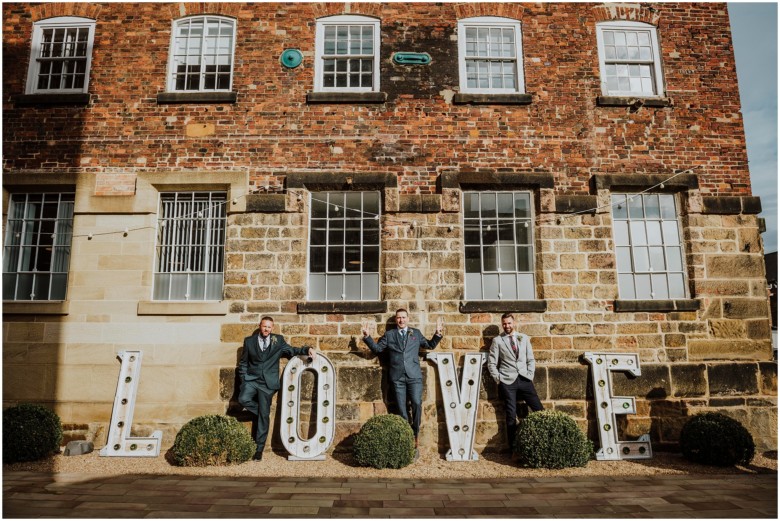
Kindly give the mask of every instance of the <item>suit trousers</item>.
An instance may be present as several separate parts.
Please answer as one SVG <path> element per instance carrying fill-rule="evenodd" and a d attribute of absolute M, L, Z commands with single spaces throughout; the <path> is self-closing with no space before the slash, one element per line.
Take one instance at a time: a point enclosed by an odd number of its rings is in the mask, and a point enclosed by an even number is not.
<path fill-rule="evenodd" d="M 423 386 L 422 379 L 404 376 L 401 381 L 393 381 L 391 382 L 400 414 L 403 418 L 409 422 L 412 428 L 415 438 L 417 438 L 421 421 L 422 405 L 422 394 Z M 410 421 L 407 409 L 407 399 L 411 405 L 412 419 Z"/>
<path fill-rule="evenodd" d="M 521 397 L 532 411 L 541 411 L 543 408 L 532 381 L 522 376 L 518 375 L 515 381 L 509 385 L 499 382 L 499 389 L 504 400 L 507 431 L 510 447 L 512 447 L 514 442 L 514 437 L 517 427 L 517 399 Z"/>
<path fill-rule="evenodd" d="M 245 381 L 241 386 L 238 398 L 239 403 L 248 410 L 257 416 L 257 426 L 255 439 L 257 446 L 257 451 L 263 451 L 267 438 L 269 430 L 271 402 L 275 391 L 271 391 L 261 383 L 257 381 Z"/>

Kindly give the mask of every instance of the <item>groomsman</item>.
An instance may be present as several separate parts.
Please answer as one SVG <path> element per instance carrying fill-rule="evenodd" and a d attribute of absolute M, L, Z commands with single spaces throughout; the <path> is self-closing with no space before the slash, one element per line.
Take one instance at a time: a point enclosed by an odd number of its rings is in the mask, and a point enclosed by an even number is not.
<path fill-rule="evenodd" d="M 542 411 L 543 407 L 535 389 L 533 382 L 535 367 L 535 361 L 530 340 L 527 335 L 515 331 L 514 317 L 510 312 L 501 316 L 503 333 L 494 338 L 489 350 L 488 363 L 488 370 L 491 376 L 498 385 L 505 406 L 506 426 L 509 446 L 512 451 L 517 425 L 517 398 L 521 397 L 532 411 Z"/>

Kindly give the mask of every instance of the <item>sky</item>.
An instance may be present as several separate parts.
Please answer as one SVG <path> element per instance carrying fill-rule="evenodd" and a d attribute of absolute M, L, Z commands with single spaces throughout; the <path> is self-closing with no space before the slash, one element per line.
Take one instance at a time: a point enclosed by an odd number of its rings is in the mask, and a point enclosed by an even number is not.
<path fill-rule="evenodd" d="M 776 252 L 778 244 L 778 77 L 778 5 L 774 3 L 730 3 L 728 7 L 731 23 L 733 45 L 735 54 L 753 195 L 761 197 L 762 211 L 760 217 L 765 217 L 767 230 L 763 235 L 765 253 Z"/>

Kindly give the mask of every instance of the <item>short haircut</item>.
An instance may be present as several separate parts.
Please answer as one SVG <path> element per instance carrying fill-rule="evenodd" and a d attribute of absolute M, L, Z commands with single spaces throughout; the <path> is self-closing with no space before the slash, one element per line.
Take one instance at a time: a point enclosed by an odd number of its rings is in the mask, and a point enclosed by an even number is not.
<path fill-rule="evenodd" d="M 502 320 L 509 318 L 513 319 L 514 321 L 514 317 L 512 313 L 506 312 L 508 313 L 504 313 L 501 317 Z"/>
<path fill-rule="evenodd" d="M 406 313 L 408 316 L 408 312 L 407 310 L 403 308 L 400 308 L 395 311 L 396 316 L 399 312 L 401 312 Z"/>
<path fill-rule="evenodd" d="M 263 316 L 265 317 L 262 317 L 259 323 L 261 323 L 264 321 L 269 321 L 272 323 L 274 323 L 274 321 L 272 317 L 268 316 Z"/>

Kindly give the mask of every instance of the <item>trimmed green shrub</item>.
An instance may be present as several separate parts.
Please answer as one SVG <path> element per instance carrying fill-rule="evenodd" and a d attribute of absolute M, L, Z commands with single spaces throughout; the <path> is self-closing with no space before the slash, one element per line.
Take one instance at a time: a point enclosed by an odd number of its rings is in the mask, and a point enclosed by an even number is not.
<path fill-rule="evenodd" d="M 171 450 L 171 456 L 174 463 L 179 466 L 192 466 L 201 467 L 205 466 L 237 464 L 249 461 L 256 449 L 256 445 L 249 431 L 234 418 L 221 415 L 204 415 L 193 419 L 186 423 L 177 434 Z"/>
<path fill-rule="evenodd" d="M 20 405 L 3 410 L 3 463 L 9 463 L 38 460 L 58 452 L 63 434 L 61 421 L 58 415 L 49 409 L 38 405 L 30 404 L 20 404 Z"/>
<path fill-rule="evenodd" d="M 361 428 L 355 436 L 353 446 L 353 454 L 356 461 L 362 466 L 370 466 L 378 469 L 389 468 L 402 468 L 408 465 L 413 461 L 415 449 L 414 435 L 409 423 L 400 416 L 393 414 L 373 416 Z"/>
<path fill-rule="evenodd" d="M 584 467 L 593 454 L 593 445 L 571 417 L 563 412 L 552 410 L 546 410 L 531 413 L 519 425 L 514 442 L 514 450 L 521 466 L 535 468 L 560 469 L 570 467 Z"/>
<path fill-rule="evenodd" d="M 743 425 L 738 421 L 720 413 L 712 412 L 698 414 L 690 418 L 684 425 L 680 434 L 680 446 L 684 457 L 697 463 L 719 466 L 732 466 L 738 464 L 748 464 L 752 459 L 755 453 L 754 441 L 751 435 Z"/>

